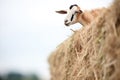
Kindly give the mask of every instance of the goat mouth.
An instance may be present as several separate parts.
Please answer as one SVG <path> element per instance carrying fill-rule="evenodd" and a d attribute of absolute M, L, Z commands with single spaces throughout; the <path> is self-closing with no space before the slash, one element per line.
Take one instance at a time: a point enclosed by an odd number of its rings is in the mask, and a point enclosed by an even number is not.
<path fill-rule="evenodd" d="M 65 23 L 66 26 L 69 26 L 71 24 L 69 23 Z"/>

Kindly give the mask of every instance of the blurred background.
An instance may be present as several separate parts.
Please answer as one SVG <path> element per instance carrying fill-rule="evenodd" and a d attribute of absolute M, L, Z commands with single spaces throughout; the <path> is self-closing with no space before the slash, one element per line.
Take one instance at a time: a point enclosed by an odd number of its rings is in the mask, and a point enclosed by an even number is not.
<path fill-rule="evenodd" d="M 9 0 L 0 0 L 0 80 L 50 80 L 50 73 L 48 61 L 48 58 L 51 52 L 54 51 L 57 46 L 58 45 L 63 41 L 69 37 L 73 32 L 69 29 L 75 29 L 73 30 L 80 28 L 81 26 L 80 24 L 76 24 L 69 27 L 64 26 L 64 19 L 66 15 L 62 15 L 58 14 L 55 13 L 56 10 L 67 9 L 68 9 L 71 4 L 77 4 L 83 9 L 87 9 L 89 10 L 95 8 L 99 8 L 104 6 L 108 6 L 111 2 L 113 0 L 58 0 Z"/>

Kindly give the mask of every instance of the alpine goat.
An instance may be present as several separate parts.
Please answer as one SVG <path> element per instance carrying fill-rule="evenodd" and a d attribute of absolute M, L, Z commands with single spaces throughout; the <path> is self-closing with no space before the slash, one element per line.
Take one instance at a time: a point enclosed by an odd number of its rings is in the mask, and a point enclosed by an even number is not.
<path fill-rule="evenodd" d="M 67 26 L 69 26 L 76 23 L 80 23 L 81 25 L 85 26 L 89 24 L 94 20 L 96 19 L 94 18 L 97 18 L 105 8 L 97 9 L 89 11 L 85 11 L 83 12 L 78 5 L 74 4 L 75 5 L 71 5 L 69 8 L 69 11 L 64 10 L 56 11 L 58 13 L 63 14 L 67 14 L 67 16 L 64 21 L 64 24 Z"/>

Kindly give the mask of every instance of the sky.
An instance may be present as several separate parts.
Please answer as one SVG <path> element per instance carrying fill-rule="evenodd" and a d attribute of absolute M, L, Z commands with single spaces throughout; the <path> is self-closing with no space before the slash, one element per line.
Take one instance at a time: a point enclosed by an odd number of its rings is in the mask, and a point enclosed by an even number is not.
<path fill-rule="evenodd" d="M 69 29 L 77 29 L 81 27 L 81 25 L 79 24 L 72 25 L 71 27 L 66 27 L 64 24 L 64 19 L 66 15 L 64 15 L 56 14 L 55 11 L 63 9 L 66 10 L 68 9 L 70 5 L 74 4 L 78 4 L 83 10 L 88 10 L 105 6 L 108 6 L 111 2 L 113 0 L 0 0 L 0 74 L 5 73 L 11 71 L 17 71 L 27 73 L 34 72 L 39 75 L 40 75 L 48 80 L 50 79 L 49 68 L 48 62 L 48 58 L 52 51 L 54 51 L 57 46 L 58 45 L 63 41 L 72 35 L 74 33 Z"/>

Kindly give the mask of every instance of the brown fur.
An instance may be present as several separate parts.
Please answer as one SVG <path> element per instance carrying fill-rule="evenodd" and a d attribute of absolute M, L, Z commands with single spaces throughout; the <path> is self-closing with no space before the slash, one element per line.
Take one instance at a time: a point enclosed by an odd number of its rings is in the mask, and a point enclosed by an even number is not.
<path fill-rule="evenodd" d="M 102 8 L 100 9 L 96 9 L 89 11 L 85 11 L 81 14 L 78 15 L 78 18 L 76 22 L 78 22 L 84 26 L 87 26 L 88 25 L 96 19 L 106 8 Z"/>

